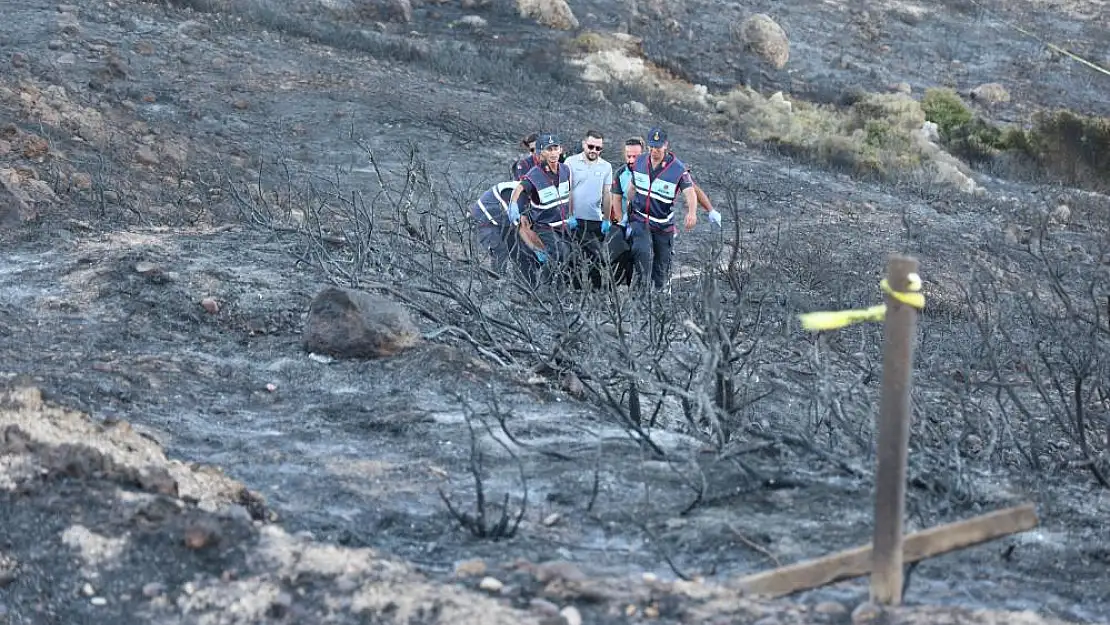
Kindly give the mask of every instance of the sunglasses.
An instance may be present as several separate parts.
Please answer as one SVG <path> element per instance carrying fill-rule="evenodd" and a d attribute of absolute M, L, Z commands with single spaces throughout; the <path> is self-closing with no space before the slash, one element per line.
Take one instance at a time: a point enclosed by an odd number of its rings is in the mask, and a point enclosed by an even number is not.
<path fill-rule="evenodd" d="M 603 150 L 603 146 L 599 145 L 590 144 L 586 144 L 585 147 L 588 150 L 597 151 L 599 152 Z"/>

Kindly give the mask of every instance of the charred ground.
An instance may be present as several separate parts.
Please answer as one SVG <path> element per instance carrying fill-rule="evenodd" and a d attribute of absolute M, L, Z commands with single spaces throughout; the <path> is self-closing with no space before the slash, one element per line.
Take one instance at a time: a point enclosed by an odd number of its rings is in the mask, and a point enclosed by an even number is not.
<path fill-rule="evenodd" d="M 805 608 L 830 599 L 850 608 L 867 596 L 865 584 L 849 582 L 800 597 L 795 605 L 738 603 L 716 584 L 652 588 L 640 575 L 702 577 L 710 582 L 866 542 L 869 531 L 873 419 L 878 389 L 879 329 L 863 326 L 816 338 L 799 332 L 795 312 L 875 303 L 885 254 L 898 249 L 921 257 L 929 301 L 919 352 L 910 506 L 913 529 L 1028 500 L 1038 503 L 1043 526 L 1031 534 L 932 560 L 914 572 L 909 603 L 1017 609 L 1091 622 L 1108 612 L 1101 524 L 1106 512 L 1107 296 L 1109 201 L 1090 191 L 979 175 L 984 193 L 969 195 L 906 178 L 863 180 L 733 141 L 708 114 L 632 84 L 584 85 L 562 56 L 567 35 L 520 20 L 505 3 L 414 5 L 411 23 L 357 19 L 348 6 L 200 1 L 169 3 L 93 2 L 74 7 L 22 0 L 5 7 L 5 32 L 0 163 L 21 221 L 5 229 L 0 267 L 0 366 L 10 387 L 37 385 L 49 400 L 92 416 L 42 414 L 42 422 L 83 425 L 32 431 L 12 405 L 41 409 L 33 396 L 11 401 L 3 419 L 28 432 L 5 434 L 3 458 L 35 461 L 55 445 L 99 442 L 124 420 L 143 433 L 122 448 L 161 443 L 171 457 L 219 467 L 250 491 L 223 481 L 169 494 L 102 460 L 46 465 L 43 475 L 3 492 L 0 557 L 19 563 L 8 580 L 0 559 L 0 621 L 65 623 L 124 613 L 138 622 L 189 622 L 257 596 L 237 622 L 315 622 L 330 609 L 353 623 L 369 614 L 390 622 L 457 622 L 504 607 L 504 622 L 539 621 L 552 604 L 575 604 L 590 622 L 638 622 L 647 607 L 671 622 L 844 622 L 848 615 Z M 595 294 L 562 303 L 534 300 L 520 284 L 492 284 L 480 270 L 463 221 L 465 203 L 504 174 L 517 136 L 542 126 L 573 137 L 590 127 L 603 128 L 613 145 L 649 122 L 621 109 L 630 98 L 646 103 L 727 214 L 724 232 L 701 225 L 678 241 L 680 273 L 670 300 L 649 303 Z M 715 91 L 739 81 L 829 100 L 844 90 L 1007 81 L 1014 97 L 995 119 L 1019 118 L 1033 108 L 1061 105 L 1105 116 L 1104 79 L 1056 57 L 997 20 L 1043 26 L 1038 32 L 1094 59 L 1107 35 L 1086 27 L 1106 11 L 1097 1 L 1040 13 L 1037 3 L 936 7 L 912 25 L 893 7 L 878 4 L 865 15 L 879 26 L 853 31 L 859 12 L 774 5 L 794 41 L 791 64 L 778 74 L 741 55 L 717 6 L 684 6 L 694 29 L 661 31 L 646 4 L 632 21 L 621 3 L 573 7 L 585 29 L 633 33 L 649 59 Z M 427 337 L 417 349 L 386 360 L 319 362 L 301 350 L 299 333 L 311 298 L 328 282 L 378 291 L 407 303 Z M 473 514 L 477 457 L 488 499 L 526 512 L 510 540 L 475 539 L 450 516 L 440 495 Z M 77 525 L 108 539 L 138 536 L 84 572 L 72 540 Z M 470 593 L 482 575 L 453 580 L 457 563 L 475 558 L 508 587 L 492 602 Z M 353 574 L 297 568 L 310 549 L 359 562 Z M 197 523 L 223 537 L 213 549 L 188 547 L 181 536 Z M 374 602 L 374 588 L 417 598 L 401 607 Z M 382 577 L 377 552 L 407 560 Z M 534 562 L 573 561 L 558 573 L 537 573 Z M 475 31 L 457 21 L 473 12 L 488 23 Z M 635 415 L 628 394 L 634 383 L 644 412 Z M 921 607 L 897 618 L 940 618 Z M 206 296 L 219 304 L 215 315 L 198 304 Z M 109 605 L 92 605 L 85 583 Z"/>

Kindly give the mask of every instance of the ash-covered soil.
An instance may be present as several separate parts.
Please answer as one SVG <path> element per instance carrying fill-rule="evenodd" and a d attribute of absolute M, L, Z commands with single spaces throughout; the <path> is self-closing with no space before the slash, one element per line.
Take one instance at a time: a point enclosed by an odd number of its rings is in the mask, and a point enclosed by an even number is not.
<path fill-rule="evenodd" d="M 972 197 L 934 188 L 856 180 L 713 136 L 701 114 L 659 106 L 642 119 L 620 108 L 637 94 L 614 84 L 601 100 L 560 57 L 559 33 L 520 19 L 506 2 L 414 4 L 411 23 L 353 16 L 348 5 L 223 1 L 57 3 L 14 0 L 6 4 L 0 51 L 0 169 L 8 205 L 0 255 L 0 371 L 6 394 L 0 418 L 0 623 L 355 623 L 574 623 L 571 607 L 589 623 L 845 623 L 867 596 L 866 579 L 850 580 L 780 602 L 751 602 L 728 588 L 736 576 L 866 543 L 870 533 L 872 449 L 808 449 L 770 431 L 806 422 L 824 375 L 866 378 L 833 398 L 856 410 L 845 427 L 869 430 L 879 332 L 874 328 L 831 339 L 830 354 L 788 322 L 796 311 L 874 303 L 884 255 L 899 249 L 921 257 L 933 314 L 922 318 L 922 405 L 952 399 L 961 361 L 972 356 L 959 289 L 983 262 L 1014 276 L 1022 266 L 994 255 L 1002 242 L 1027 236 L 1037 219 L 1067 204 L 1072 217 L 1052 235 L 1086 277 L 1106 271 L 1105 196 L 983 177 L 984 194 Z M 415 349 L 385 360 L 321 361 L 303 351 L 300 335 L 308 305 L 328 280 L 298 233 L 273 220 L 304 185 L 366 192 L 403 182 L 412 148 L 425 160 L 445 204 L 464 203 L 505 174 L 518 135 L 550 127 L 569 137 L 600 127 L 610 144 L 662 122 L 730 219 L 741 219 L 739 247 L 752 288 L 725 302 L 738 310 L 767 307 L 766 321 L 748 330 L 761 344 L 754 387 L 776 390 L 752 415 L 752 433 L 728 454 L 703 453 L 704 441 L 676 427 L 651 432 L 667 461 L 645 452 L 606 412 L 524 360 L 503 366 L 444 326 L 465 324 L 472 310 L 449 306 L 439 322 L 417 316 L 426 338 Z M 642 36 L 646 56 L 691 82 L 725 90 L 739 81 L 828 100 L 849 87 L 1007 84 L 1015 97 L 993 114 L 1006 120 L 1047 105 L 1106 115 L 1105 83 L 1001 22 L 1007 20 L 1106 64 L 1105 3 L 898 4 L 698 3 L 628 13 L 623 2 L 570 3 L 584 28 Z M 1059 446 L 1050 447 L 1045 471 L 1029 474 L 1017 451 L 999 450 L 993 462 L 943 467 L 931 460 L 951 443 L 935 433 L 950 426 L 927 412 L 911 459 L 910 530 L 1034 501 L 1042 524 L 1031 532 L 929 560 L 913 571 L 904 609 L 890 615 L 890 623 L 1103 622 L 1109 612 L 1104 522 L 1110 498 Z M 472 513 L 474 448 L 483 452 L 486 495 L 526 510 L 514 538 L 474 539 L 453 520 L 439 494 Z M 768 10 L 792 36 L 792 61 L 781 73 L 770 72 L 736 51 L 729 23 L 755 10 Z M 678 298 L 685 297 L 719 234 L 703 221 L 678 241 Z M 532 313 L 475 273 L 463 285 L 489 318 L 507 320 Z M 479 29 L 458 22 L 469 13 L 484 17 Z"/>

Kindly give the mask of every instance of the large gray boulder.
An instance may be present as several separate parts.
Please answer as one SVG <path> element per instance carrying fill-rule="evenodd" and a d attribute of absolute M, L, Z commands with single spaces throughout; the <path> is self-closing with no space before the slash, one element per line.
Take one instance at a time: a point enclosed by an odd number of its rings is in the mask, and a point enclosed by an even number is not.
<path fill-rule="evenodd" d="M 745 48 L 776 69 L 782 69 L 789 59 L 789 40 L 783 28 L 771 18 L 764 14 L 754 14 L 741 24 L 739 33 Z"/>
<path fill-rule="evenodd" d="M 303 335 L 304 348 L 310 352 L 340 358 L 377 358 L 395 355 L 417 344 L 421 337 L 407 310 L 395 302 L 366 292 L 330 287 L 320 292 L 311 303 Z"/>

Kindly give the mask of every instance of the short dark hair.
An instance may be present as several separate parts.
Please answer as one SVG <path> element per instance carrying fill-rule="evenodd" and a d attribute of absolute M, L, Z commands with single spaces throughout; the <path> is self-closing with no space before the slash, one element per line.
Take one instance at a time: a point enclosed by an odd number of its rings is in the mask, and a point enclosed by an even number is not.
<path fill-rule="evenodd" d="M 532 132 L 521 139 L 520 144 L 523 147 L 528 149 L 529 145 L 537 141 L 537 133 Z"/>
<path fill-rule="evenodd" d="M 586 131 L 586 137 L 587 139 L 591 138 L 603 140 L 604 138 L 601 132 L 596 130 L 590 130 Z"/>
<path fill-rule="evenodd" d="M 635 137 L 631 137 L 626 140 L 625 143 L 626 146 L 634 146 L 645 147 L 645 140 L 641 137 L 637 136 Z"/>

